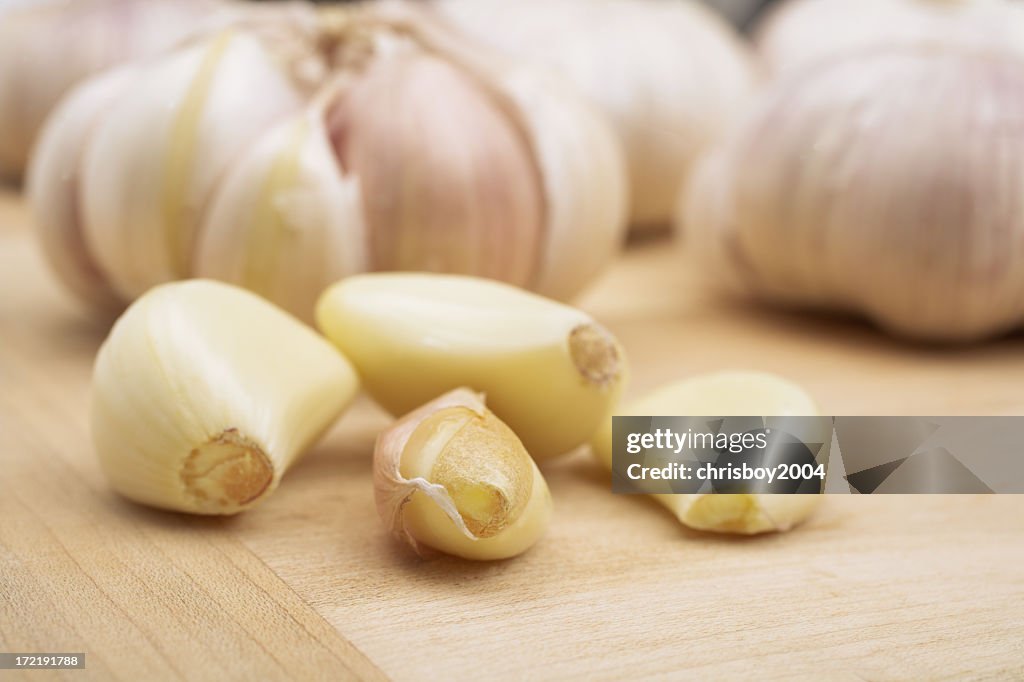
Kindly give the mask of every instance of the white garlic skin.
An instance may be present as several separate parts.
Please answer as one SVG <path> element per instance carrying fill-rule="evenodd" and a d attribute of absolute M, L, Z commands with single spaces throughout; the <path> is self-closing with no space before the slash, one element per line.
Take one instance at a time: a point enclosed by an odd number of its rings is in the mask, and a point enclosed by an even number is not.
<path fill-rule="evenodd" d="M 197 276 L 214 278 L 246 287 L 308 321 L 320 293 L 333 281 L 367 269 L 367 232 L 359 198 L 359 182 L 343 175 L 332 150 L 322 115 L 312 109 L 273 127 L 235 164 L 205 216 L 196 249 L 194 266 Z"/>
<path fill-rule="evenodd" d="M 893 47 L 903 45 L 940 45 L 957 44 L 982 48 L 997 44 L 1024 53 L 1024 9 L 1017 2 L 1004 0 L 824 0 L 789 0 L 775 6 L 756 29 L 756 42 L 758 51 L 769 73 L 779 74 L 806 67 L 828 59 L 867 49 Z"/>
<path fill-rule="evenodd" d="M 158 53 L 197 28 L 203 19 L 221 6 L 215 0 L 48 0 L 14 8 L 0 8 L 0 173 L 18 177 L 26 166 L 30 150 L 46 117 L 64 94 L 77 83 L 114 65 Z"/>
<path fill-rule="evenodd" d="M 89 104 L 91 80 L 69 93 L 60 115 L 51 120 L 42 132 L 44 140 L 34 157 L 29 192 L 35 215 L 48 217 L 50 223 L 38 226 L 42 233 L 81 235 L 84 248 L 65 244 L 64 250 L 85 251 L 78 259 L 90 262 L 103 281 L 102 287 L 123 303 L 131 300 L 157 284 L 190 276 L 194 240 L 204 210 L 232 160 L 270 125 L 302 106 L 306 95 L 286 67 L 257 34 L 241 29 L 223 31 L 131 68 L 131 75 L 100 105 Z M 65 207 L 57 214 L 51 210 L 53 204 Z"/>
<path fill-rule="evenodd" d="M 88 248 L 79 218 L 79 183 L 76 179 L 86 143 L 98 119 L 136 74 L 131 67 L 121 67 L 110 71 L 83 84 L 54 110 L 49 124 L 41 136 L 29 170 L 27 183 L 35 233 L 53 270 L 70 292 L 94 309 L 114 311 L 122 307 L 122 300 L 111 288 Z"/>
<path fill-rule="evenodd" d="M 629 172 L 632 224 L 641 226 L 662 225 L 670 222 L 677 195 L 700 154 L 746 109 L 756 81 L 747 49 L 724 20 L 696 2 L 665 2 L 646 0 L 442 0 L 432 5 L 442 18 L 482 42 L 557 71 L 608 115 L 625 149 Z"/>
<path fill-rule="evenodd" d="M 1024 60 L 1011 54 L 955 48 L 910 48 L 879 51 L 821 65 L 778 83 L 733 138 L 706 161 L 685 202 L 686 222 L 693 227 L 693 255 L 715 281 L 731 283 L 760 298 L 789 304 L 861 312 L 897 335 L 937 341 L 968 341 L 996 335 L 1017 327 L 1024 318 L 1024 234 Z"/>
<path fill-rule="evenodd" d="M 268 133 L 238 160 L 210 207 L 197 245 L 196 273 L 249 287 L 307 320 L 311 318 L 317 297 L 326 286 L 353 273 L 395 270 L 468 274 L 504 281 L 560 299 L 571 298 L 598 275 L 620 248 L 626 223 L 627 190 L 622 152 L 606 121 L 580 99 L 562 91 L 561 84 L 530 68 L 494 62 L 448 43 L 445 33 L 401 38 L 382 31 L 365 66 L 343 74 L 338 86 L 321 91 L 309 107 Z"/>

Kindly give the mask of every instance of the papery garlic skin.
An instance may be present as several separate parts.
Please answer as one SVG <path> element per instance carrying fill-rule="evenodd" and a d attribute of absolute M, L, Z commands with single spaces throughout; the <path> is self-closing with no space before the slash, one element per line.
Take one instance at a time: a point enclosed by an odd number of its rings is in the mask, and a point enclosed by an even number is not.
<path fill-rule="evenodd" d="M 229 175 L 206 214 L 196 250 L 195 274 L 235 283 L 263 296 L 304 319 L 311 321 L 316 301 L 327 285 L 341 278 L 365 270 L 368 262 L 367 231 L 356 178 L 343 176 L 333 152 L 321 112 L 312 109 L 278 125 L 256 143 Z"/>
<path fill-rule="evenodd" d="M 53 270 L 66 286 L 67 290 L 93 308 L 109 311 L 117 310 L 123 306 L 122 299 L 113 291 L 90 251 L 83 232 L 79 213 L 81 183 L 77 175 L 85 147 L 100 116 L 120 94 L 136 74 L 130 66 L 113 70 L 84 84 L 54 110 L 49 124 L 40 138 L 29 171 L 27 184 L 35 232 Z"/>
<path fill-rule="evenodd" d="M 1006 53 L 952 48 L 909 48 L 888 50 L 822 65 L 778 83 L 731 140 L 708 160 L 685 201 L 686 222 L 693 227 L 691 254 L 712 281 L 730 284 L 760 298 L 792 305 L 862 312 L 888 330 L 907 337 L 939 341 L 971 341 L 1016 329 L 1024 318 L 1024 197 L 1020 190 L 1024 160 L 1024 60 Z"/>
<path fill-rule="evenodd" d="M 327 123 L 341 167 L 359 180 L 374 269 L 389 271 L 425 270 L 489 276 L 521 286 L 528 286 L 537 264 L 544 217 L 542 188 L 527 139 L 483 87 L 457 65 L 413 47 L 404 50 L 399 47 L 390 52 L 382 50 L 342 97 L 329 108 Z"/>
<path fill-rule="evenodd" d="M 357 63 L 339 66 L 336 83 L 321 91 L 307 109 L 269 133 L 237 162 L 206 215 L 196 253 L 196 273 L 249 287 L 304 318 L 311 317 L 318 292 L 333 282 L 352 273 L 380 270 L 451 272 L 503 280 L 562 300 L 576 294 L 596 277 L 620 248 L 625 226 L 626 191 L 623 159 L 617 141 L 600 115 L 538 71 L 489 59 L 430 26 L 428 19 L 413 13 L 413 29 L 390 26 L 400 20 L 381 16 Z"/>
<path fill-rule="evenodd" d="M 512 55 L 554 69 L 607 114 L 623 144 L 628 159 L 632 222 L 636 225 L 665 225 L 670 221 L 677 196 L 697 158 L 711 142 L 720 137 L 747 105 L 756 83 L 747 49 L 726 23 L 697 2 L 661 2 L 651 0 L 441 0 L 430 5 L 440 17 L 472 37 Z"/>
<path fill-rule="evenodd" d="M 519 555 L 535 544 L 548 528 L 552 506 L 550 494 L 543 476 L 515 434 L 486 408 L 482 397 L 466 389 L 456 389 L 411 412 L 379 436 L 374 451 L 375 491 L 378 510 L 392 533 L 422 554 L 435 550 L 472 560 L 499 560 Z"/>
<path fill-rule="evenodd" d="M 155 54 L 192 32 L 209 16 L 223 7 L 214 0 L 48 0 L 17 8 L 0 8 L 0 173 L 18 177 L 25 167 L 36 136 L 48 114 L 66 92 L 77 83 L 114 65 Z"/>
<path fill-rule="evenodd" d="M 375 274 L 351 277 L 326 290 L 317 307 L 317 326 L 355 363 L 368 393 L 389 412 L 400 415 L 444 392 L 465 386 L 486 394 L 489 407 L 517 434 L 531 455 L 539 461 L 563 454 L 588 441 L 616 403 L 628 374 L 623 350 L 611 334 L 581 311 L 497 282 L 461 276 L 410 274 Z"/>
<path fill-rule="evenodd" d="M 766 426 L 771 427 L 773 417 L 818 416 L 820 410 L 812 397 L 796 384 L 770 373 L 733 371 L 701 375 L 663 386 L 615 411 L 616 416 L 761 416 L 766 418 Z M 685 526 L 704 531 L 750 535 L 778 531 L 787 531 L 808 518 L 821 502 L 821 496 L 809 494 L 657 494 L 651 496 L 670 510 Z M 612 423 L 610 417 L 592 441 L 592 448 L 597 459 L 608 469 L 612 470 Z M 804 442 L 823 442 L 829 435 L 827 428 L 796 435 Z"/>
<path fill-rule="evenodd" d="M 80 172 L 84 232 L 93 253 L 117 293 L 130 300 L 156 284 L 190 276 L 194 243 L 203 213 L 217 185 L 236 156 L 272 124 L 303 105 L 304 93 L 260 37 L 238 30 L 229 30 L 151 63 L 102 117 L 88 144 Z"/>
<path fill-rule="evenodd" d="M 756 32 L 758 50 L 768 71 L 773 74 L 781 74 L 809 66 L 833 58 L 872 49 L 919 45 L 947 45 L 956 44 L 984 49 L 997 45 L 1024 54 L 1024 9 L 1016 2 L 1004 0 L 840 0 L 790 0 L 781 3 L 768 13 Z"/>
<path fill-rule="evenodd" d="M 247 291 L 203 279 L 158 286 L 134 303 L 117 322 L 99 352 L 93 372 L 91 430 L 97 456 L 114 490 L 134 501 L 159 508 L 201 514 L 233 514 L 253 506 L 274 491 L 284 473 L 353 400 L 359 385 L 353 368 L 335 349 L 298 321 Z"/>

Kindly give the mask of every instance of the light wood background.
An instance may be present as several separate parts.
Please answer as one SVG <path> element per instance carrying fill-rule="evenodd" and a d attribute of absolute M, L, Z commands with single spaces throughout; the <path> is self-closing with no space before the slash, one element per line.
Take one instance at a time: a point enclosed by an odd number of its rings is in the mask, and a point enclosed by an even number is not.
<path fill-rule="evenodd" d="M 34 247 L 22 204 L 9 192 L 0 196 L 0 651 L 85 651 L 87 670 L 25 673 L 24 679 L 336 680 L 349 678 L 415 680 L 629 678 L 907 680 L 1024 679 L 1024 496 L 831 496 L 813 521 L 789 534 L 750 539 L 719 538 L 683 530 L 662 508 L 645 499 L 611 495 L 607 478 L 583 452 L 545 470 L 557 504 L 550 534 L 522 558 L 478 565 L 447 558 L 420 560 L 386 538 L 373 508 L 369 457 L 373 437 L 387 419 L 366 401 L 356 406 L 261 507 L 234 519 L 197 519 L 146 510 L 119 499 L 108 490 L 91 451 L 86 420 L 90 363 L 106 329 L 88 319 L 54 282 Z M 583 305 L 618 333 L 634 363 L 633 393 L 704 370 L 745 367 L 779 372 L 808 386 L 830 414 L 1010 414 L 1024 411 L 1024 337 L 955 350 L 906 346 L 857 323 L 787 315 L 713 302 L 697 288 L 669 245 L 636 245 L 586 298 Z"/>

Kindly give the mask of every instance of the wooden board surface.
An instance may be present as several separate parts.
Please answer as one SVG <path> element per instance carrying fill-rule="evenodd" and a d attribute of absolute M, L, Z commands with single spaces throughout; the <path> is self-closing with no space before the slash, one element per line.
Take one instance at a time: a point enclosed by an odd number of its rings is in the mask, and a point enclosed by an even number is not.
<path fill-rule="evenodd" d="M 894 680 L 1024 679 L 1024 496 L 832 496 L 809 524 L 789 534 L 750 539 L 721 538 L 685 531 L 660 507 L 644 499 L 611 495 L 607 478 L 584 452 L 554 464 L 545 470 L 557 507 L 550 534 L 522 558 L 491 564 L 414 557 L 385 537 L 372 504 L 369 449 L 386 417 L 364 400 L 286 478 L 274 498 L 236 519 L 197 519 L 151 511 L 121 501 L 108 490 L 89 445 L 86 416 L 90 362 L 104 334 L 55 284 L 31 240 L 21 203 L 9 192 L 0 203 L 0 651 L 86 651 L 87 670 L 25 674 L 23 679 L 394 679 L 398 680 L 696 678 Z M 633 361 L 632 394 L 701 371 L 742 367 L 780 372 L 808 386 L 830 414 L 1018 414 L 1024 411 L 1024 339 L 1016 338 L 977 348 L 947 350 L 900 345 L 857 323 L 779 314 L 716 302 L 701 292 L 669 244 L 636 245 L 582 302 L 619 335 Z"/>

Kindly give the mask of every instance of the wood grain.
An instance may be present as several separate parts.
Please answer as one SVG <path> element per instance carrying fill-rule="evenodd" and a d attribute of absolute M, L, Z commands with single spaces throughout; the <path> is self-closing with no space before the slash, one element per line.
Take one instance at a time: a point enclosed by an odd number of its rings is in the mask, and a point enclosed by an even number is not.
<path fill-rule="evenodd" d="M 86 425 L 89 367 L 105 332 L 56 287 L 28 235 L 20 201 L 0 195 L 0 631 L 0 651 L 86 651 L 87 670 L 25 674 L 24 679 L 518 679 L 721 678 L 879 680 L 1024 679 L 1024 498 L 1012 496 L 831 497 L 810 524 L 790 534 L 743 540 L 689 533 L 649 500 L 610 495 L 606 477 L 584 452 L 545 469 L 557 506 L 550 535 L 520 559 L 483 565 L 442 558 L 419 560 L 386 538 L 373 510 L 369 455 L 373 438 L 387 418 L 364 400 L 288 476 L 271 501 L 235 519 L 207 520 L 154 512 L 123 502 L 108 491 L 91 451 Z M 781 372 L 807 385 L 830 413 L 1013 414 L 1024 409 L 1024 340 L 1018 337 L 970 349 L 928 349 L 896 343 L 855 322 L 777 314 L 720 302 L 701 292 L 670 247 L 657 243 L 635 246 L 583 302 L 622 338 L 634 363 L 632 393 L 699 371 L 743 367 Z"/>

